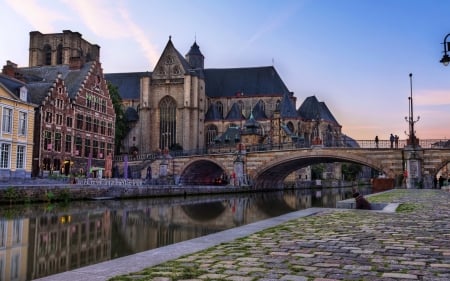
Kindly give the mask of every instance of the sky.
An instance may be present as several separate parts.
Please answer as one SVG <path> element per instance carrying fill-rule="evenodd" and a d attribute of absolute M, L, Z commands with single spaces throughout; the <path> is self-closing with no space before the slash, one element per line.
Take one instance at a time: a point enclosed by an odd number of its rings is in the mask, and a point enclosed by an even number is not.
<path fill-rule="evenodd" d="M 100 59 L 104 73 L 152 71 L 171 35 L 174 45 L 182 55 L 186 54 L 195 41 L 205 57 L 205 68 L 229 68 L 267 66 L 273 65 L 290 91 L 297 97 L 297 109 L 308 96 L 315 96 L 326 104 L 342 128 L 343 133 L 357 140 L 373 140 L 377 134 L 381 140 L 387 140 L 391 133 L 403 139 L 408 138 L 409 130 L 405 118 L 410 116 L 410 97 L 412 97 L 416 136 L 421 139 L 450 139 L 450 68 L 439 63 L 444 51 L 444 38 L 450 31 L 450 0 L 213 0 L 76 0 L 0 0 L 0 32 L 1 36 L 0 61 L 5 66 L 7 59 L 23 67 L 28 66 L 29 32 L 58 33 L 67 30 L 81 33 L 84 39 L 101 47 Z"/>

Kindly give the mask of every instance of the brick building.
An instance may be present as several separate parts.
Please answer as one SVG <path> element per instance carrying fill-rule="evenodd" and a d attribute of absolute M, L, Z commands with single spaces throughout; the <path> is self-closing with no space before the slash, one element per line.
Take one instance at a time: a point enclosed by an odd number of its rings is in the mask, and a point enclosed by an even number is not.
<path fill-rule="evenodd" d="M 28 90 L 31 102 L 37 105 L 35 112 L 33 161 L 32 176 L 43 176 L 53 173 L 59 173 L 67 175 L 75 173 L 82 173 L 88 175 L 104 168 L 106 155 L 114 153 L 114 142 L 115 114 L 99 59 L 99 47 L 86 42 L 79 33 L 66 30 L 62 33 L 44 34 L 37 32 L 30 32 L 30 42 L 29 67 L 18 67 L 14 63 L 8 62 L 3 68 L 3 74 L 24 82 Z"/>

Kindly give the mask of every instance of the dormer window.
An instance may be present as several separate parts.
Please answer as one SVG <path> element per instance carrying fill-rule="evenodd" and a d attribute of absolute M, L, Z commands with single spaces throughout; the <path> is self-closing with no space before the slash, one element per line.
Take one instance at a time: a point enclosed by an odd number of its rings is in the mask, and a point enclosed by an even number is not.
<path fill-rule="evenodd" d="M 21 100 L 26 102 L 27 100 L 27 88 L 24 86 L 20 88 L 20 98 Z"/>

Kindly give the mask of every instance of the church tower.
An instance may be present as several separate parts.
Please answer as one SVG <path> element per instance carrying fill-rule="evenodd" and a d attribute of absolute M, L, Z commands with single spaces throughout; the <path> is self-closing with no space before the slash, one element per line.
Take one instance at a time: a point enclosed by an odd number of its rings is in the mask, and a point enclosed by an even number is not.
<path fill-rule="evenodd" d="M 194 42 L 194 43 L 191 47 L 189 52 L 186 55 L 186 59 L 193 69 L 204 69 L 204 57 L 200 50 L 200 49 L 196 42 Z"/>
<path fill-rule="evenodd" d="M 38 31 L 34 31 L 30 32 L 29 63 L 29 67 L 50 65 L 52 66 L 65 64 L 78 63 L 84 64 L 84 63 L 96 60 L 100 61 L 100 46 L 95 44 L 91 44 L 87 41 L 83 39 L 81 34 L 77 32 L 73 32 L 69 30 L 63 30 L 62 33 L 43 34 Z"/>
<path fill-rule="evenodd" d="M 192 65 L 178 52 L 170 38 L 149 79 L 141 81 L 141 89 L 147 89 L 141 95 L 141 105 L 140 118 L 143 136 L 141 142 L 141 151 L 147 152 L 159 149 L 179 149 L 190 150 L 204 147 L 204 119 L 206 99 L 205 92 L 205 84 L 202 72 L 198 67 L 203 67 L 203 56 L 195 42 L 191 49 L 192 53 L 189 57 L 195 65 Z"/>

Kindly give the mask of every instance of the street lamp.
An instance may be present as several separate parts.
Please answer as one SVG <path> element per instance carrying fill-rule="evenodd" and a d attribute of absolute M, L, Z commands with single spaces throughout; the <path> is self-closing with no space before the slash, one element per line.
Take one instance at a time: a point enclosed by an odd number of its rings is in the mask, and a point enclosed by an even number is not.
<path fill-rule="evenodd" d="M 419 121 L 420 117 L 419 115 L 417 119 L 417 120 L 414 121 L 413 108 L 412 86 L 412 73 L 409 74 L 410 80 L 410 97 L 408 97 L 409 103 L 409 116 L 407 117 L 405 117 L 405 122 L 406 120 L 409 124 L 409 135 L 408 133 L 409 139 L 409 143 L 412 144 L 413 148 L 415 147 L 416 143 L 416 138 L 415 133 L 414 124 Z"/>
<path fill-rule="evenodd" d="M 444 66 L 448 66 L 448 65 L 450 62 L 450 56 L 447 54 L 450 50 L 450 42 L 447 42 L 447 38 L 449 37 L 450 33 L 445 36 L 443 44 L 444 46 L 444 54 L 441 60 L 440 61 Z"/>

